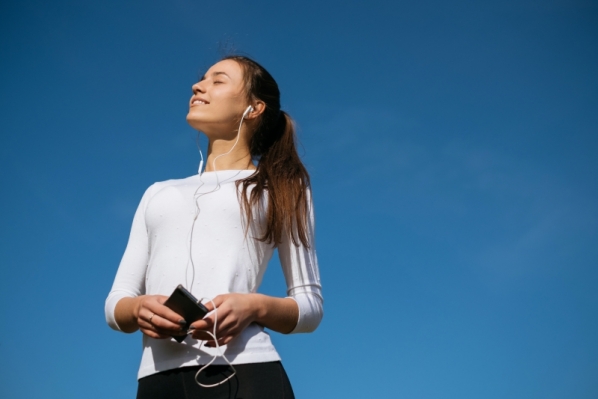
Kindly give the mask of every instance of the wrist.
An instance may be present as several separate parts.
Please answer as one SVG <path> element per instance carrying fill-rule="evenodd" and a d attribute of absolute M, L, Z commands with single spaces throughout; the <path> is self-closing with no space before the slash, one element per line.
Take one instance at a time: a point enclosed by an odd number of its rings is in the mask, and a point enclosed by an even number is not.
<path fill-rule="evenodd" d="M 126 333 L 131 333 L 135 331 L 139 328 L 138 323 L 138 318 L 141 302 L 140 297 L 125 297 L 120 299 L 116 305 L 114 312 L 115 321 L 119 329 L 120 330 Z"/>
<path fill-rule="evenodd" d="M 146 296 L 144 295 L 132 298 L 133 299 L 132 314 L 134 321 L 138 320 L 141 306 L 142 298 Z"/>
<path fill-rule="evenodd" d="M 266 296 L 256 293 L 251 294 L 251 301 L 252 315 L 253 321 L 259 324 L 262 324 L 262 321 L 266 318 L 267 312 L 267 307 L 265 303 Z"/>

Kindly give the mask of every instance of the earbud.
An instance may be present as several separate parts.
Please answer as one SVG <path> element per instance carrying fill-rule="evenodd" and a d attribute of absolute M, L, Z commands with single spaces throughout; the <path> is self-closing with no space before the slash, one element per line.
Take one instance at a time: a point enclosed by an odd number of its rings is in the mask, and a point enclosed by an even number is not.
<path fill-rule="evenodd" d="M 250 105 L 249 105 L 243 114 L 243 118 L 247 117 L 247 116 L 249 113 L 254 111 L 253 107 Z"/>
<path fill-rule="evenodd" d="M 225 153 L 219 155 L 214 158 L 213 163 L 213 170 L 216 171 L 216 160 L 221 157 L 230 154 L 231 152 L 236 146 L 239 140 L 241 129 L 241 128 L 243 121 L 247 116 L 250 112 L 254 111 L 254 109 L 250 104 L 244 112 L 240 122 L 236 140 L 232 147 Z"/>

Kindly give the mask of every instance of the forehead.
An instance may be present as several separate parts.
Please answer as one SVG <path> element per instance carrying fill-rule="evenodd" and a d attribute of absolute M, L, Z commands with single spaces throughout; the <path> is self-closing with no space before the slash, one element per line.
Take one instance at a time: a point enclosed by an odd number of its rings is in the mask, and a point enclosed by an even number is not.
<path fill-rule="evenodd" d="M 243 69 L 240 64 L 233 60 L 223 60 L 211 66 L 205 74 L 205 77 L 208 77 L 219 74 L 225 74 L 231 79 L 237 81 L 243 81 Z"/>

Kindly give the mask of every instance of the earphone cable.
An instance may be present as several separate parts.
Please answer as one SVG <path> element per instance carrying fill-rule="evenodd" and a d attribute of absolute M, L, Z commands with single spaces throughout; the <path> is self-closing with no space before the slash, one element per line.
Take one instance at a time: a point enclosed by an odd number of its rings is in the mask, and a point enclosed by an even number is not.
<path fill-rule="evenodd" d="M 218 386 L 226 382 L 232 378 L 236 373 L 236 369 L 224 354 L 218 342 L 218 339 L 216 334 L 217 324 L 217 309 L 212 299 L 208 298 L 202 298 L 201 300 L 207 300 L 211 302 L 214 310 L 214 324 L 212 333 L 208 331 L 204 331 L 213 338 L 215 343 L 216 348 L 218 353 L 213 356 L 212 360 L 205 365 L 200 368 L 195 375 L 195 382 L 199 385 L 205 388 L 209 388 Z M 198 377 L 200 373 L 208 367 L 216 360 L 218 356 L 222 357 L 226 362 L 233 370 L 232 374 L 221 381 L 217 383 L 213 384 L 203 384 L 198 381 Z M 204 345 L 205 341 L 202 341 L 199 348 L 200 348 Z"/>

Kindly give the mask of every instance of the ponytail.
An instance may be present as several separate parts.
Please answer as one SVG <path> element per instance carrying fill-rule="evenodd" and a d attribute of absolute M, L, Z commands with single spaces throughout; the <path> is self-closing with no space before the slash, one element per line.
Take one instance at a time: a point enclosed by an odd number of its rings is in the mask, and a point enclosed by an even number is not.
<path fill-rule="evenodd" d="M 237 187 L 241 186 L 240 199 L 247 223 L 247 230 L 252 219 L 254 209 L 264 210 L 265 195 L 267 194 L 267 203 L 265 208 L 266 228 L 262 236 L 256 238 L 264 242 L 278 244 L 287 237 L 297 246 L 302 243 L 306 248 L 310 246 L 308 238 L 308 223 L 309 205 L 308 190 L 310 186 L 309 176 L 297 153 L 295 142 L 295 126 L 291 117 L 280 108 L 280 93 L 277 83 L 267 70 L 256 62 L 246 57 L 233 55 L 223 58 L 237 61 L 244 70 L 245 92 L 249 101 L 261 100 L 265 103 L 264 111 L 259 117 L 257 125 L 249 138 L 248 145 L 252 159 L 258 161 L 256 172 L 247 178 L 237 181 Z"/>
<path fill-rule="evenodd" d="M 307 192 L 310 185 L 310 180 L 306 169 L 300 159 L 296 149 L 295 125 L 291 117 L 285 112 L 281 110 L 278 115 L 274 132 L 268 135 L 273 140 L 260 140 L 256 131 L 249 142 L 252 155 L 256 152 L 261 153 L 256 172 L 251 176 L 238 182 L 242 185 L 241 196 L 241 202 L 247 222 L 252 218 L 252 209 L 263 209 L 264 192 L 267 191 L 268 200 L 266 208 L 266 229 L 262 237 L 256 237 L 263 242 L 279 244 L 286 234 L 297 247 L 300 243 L 309 248 L 307 229 L 309 206 Z M 254 187 L 248 196 L 248 190 L 250 186 Z"/>

